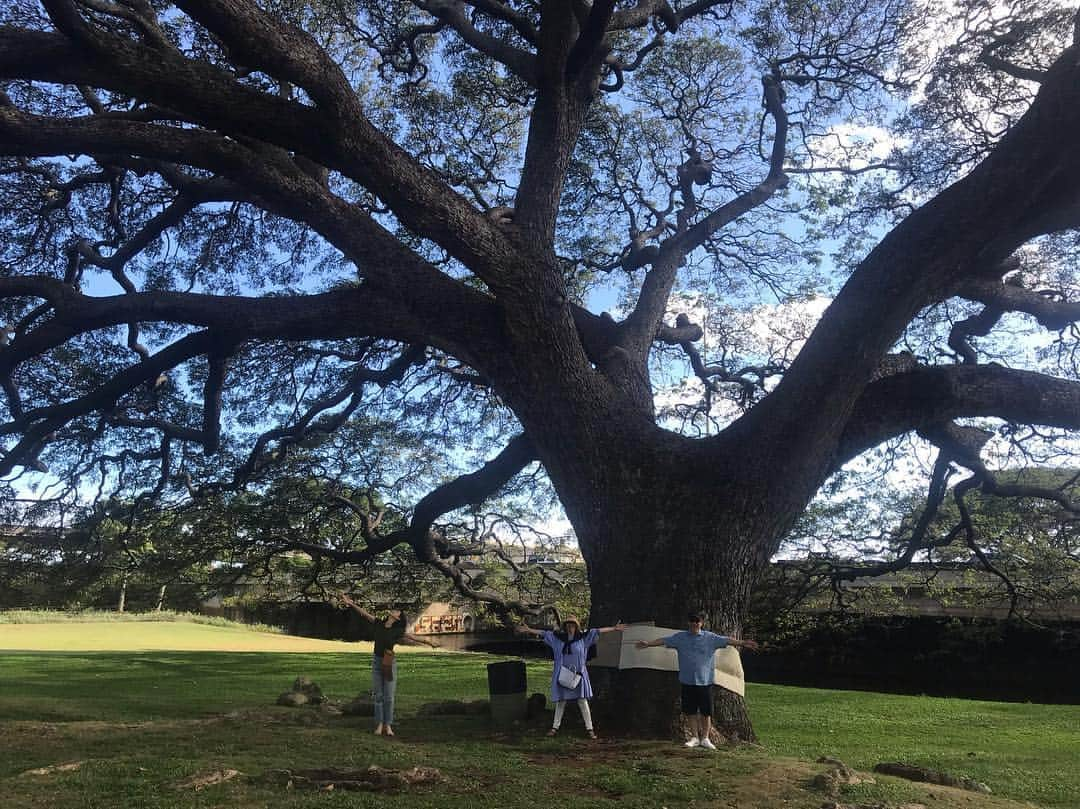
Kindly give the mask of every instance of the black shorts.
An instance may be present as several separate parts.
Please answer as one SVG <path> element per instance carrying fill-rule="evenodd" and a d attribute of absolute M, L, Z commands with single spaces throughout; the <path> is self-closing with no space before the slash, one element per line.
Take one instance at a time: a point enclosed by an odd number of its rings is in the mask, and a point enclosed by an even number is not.
<path fill-rule="evenodd" d="M 711 685 L 693 685 L 681 684 L 681 693 L 682 713 L 688 715 L 700 714 L 711 718 L 713 705 Z"/>

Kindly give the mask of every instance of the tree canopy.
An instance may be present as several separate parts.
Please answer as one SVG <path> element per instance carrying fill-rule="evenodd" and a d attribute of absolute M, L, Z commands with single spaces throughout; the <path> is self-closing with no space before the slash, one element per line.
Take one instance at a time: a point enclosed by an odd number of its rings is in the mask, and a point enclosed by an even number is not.
<path fill-rule="evenodd" d="M 1052 487 L 1021 487 L 994 476 L 1003 458 L 1063 452 L 1080 422 L 1080 385 L 1076 382 L 1076 230 L 1080 222 L 1080 70 L 1074 11 L 1050 2 L 612 0 L 13 0 L 0 14 L 0 251 L 2 474 L 51 473 L 53 502 L 124 492 L 136 510 L 263 489 L 280 473 L 342 484 L 335 501 L 358 530 L 313 544 L 327 558 L 360 563 L 403 543 L 476 598 L 500 599 L 473 586 L 456 561 L 497 524 L 520 530 L 513 514 L 492 515 L 481 504 L 507 491 L 523 514 L 541 469 L 575 527 L 589 572 L 596 617 L 671 619 L 696 602 L 735 632 L 756 577 L 821 484 L 855 457 L 913 433 L 938 448 L 928 499 L 940 502 L 950 469 L 963 466 L 983 492 L 1070 499 Z M 406 520 L 392 529 L 381 523 L 368 489 Z"/>

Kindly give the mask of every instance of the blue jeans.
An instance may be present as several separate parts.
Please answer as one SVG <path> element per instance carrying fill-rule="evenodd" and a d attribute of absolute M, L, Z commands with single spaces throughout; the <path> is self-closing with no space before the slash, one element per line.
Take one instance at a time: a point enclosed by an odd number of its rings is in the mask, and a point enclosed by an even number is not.
<path fill-rule="evenodd" d="M 394 703 L 397 681 L 397 668 L 396 657 L 392 665 L 393 679 L 385 680 L 382 671 L 382 660 L 380 656 L 373 656 L 372 671 L 372 687 L 374 706 L 374 716 L 377 724 L 393 725 Z"/>

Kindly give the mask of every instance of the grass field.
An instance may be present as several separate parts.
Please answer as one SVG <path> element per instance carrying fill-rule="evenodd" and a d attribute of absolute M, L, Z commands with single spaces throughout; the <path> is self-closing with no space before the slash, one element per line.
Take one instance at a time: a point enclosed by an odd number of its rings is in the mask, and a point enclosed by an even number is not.
<path fill-rule="evenodd" d="M 351 644 L 285 635 L 250 631 L 242 627 L 223 627 L 181 622 L 169 623 L 87 623 L 0 625 L 0 651 L 69 651 L 73 652 L 120 651 L 253 651 L 280 652 L 354 652 L 363 644 Z"/>
<path fill-rule="evenodd" d="M 486 697 L 485 656 L 420 652 L 399 661 L 397 741 L 372 737 L 369 720 L 273 706 L 274 699 L 299 673 L 313 677 L 330 697 L 344 700 L 366 690 L 368 656 L 351 651 L 243 651 L 287 637 L 191 624 L 198 634 L 175 633 L 177 624 L 115 624 L 115 645 L 130 625 L 143 650 L 200 638 L 214 651 L 14 651 L 0 652 L 0 787 L 9 806 L 48 809 L 118 809 L 335 807 L 533 807 L 540 801 L 566 807 L 723 807 L 727 809 L 818 809 L 827 798 L 808 783 L 825 766 L 813 763 L 819 755 L 836 755 L 860 770 L 889 759 L 934 767 L 989 783 L 993 798 L 878 776 L 876 784 L 846 787 L 840 800 L 847 804 L 919 802 L 933 809 L 1004 809 L 1023 805 L 1057 809 L 1080 808 L 1080 707 L 1022 705 L 751 685 L 747 696 L 765 749 L 742 747 L 713 754 L 684 750 L 669 743 L 580 738 L 579 719 L 571 708 L 560 738 L 548 740 L 542 722 L 509 735 L 496 734 L 485 717 L 420 717 L 420 704 L 438 699 Z M 391 768 L 437 767 L 446 781 L 389 794 L 289 791 L 257 778 L 268 770 L 325 767 L 358 769 L 374 764 Z M 229 768 L 251 775 L 199 789 L 176 787 L 183 779 Z M 0 625 L 0 648 L 14 649 L 27 640 L 9 625 Z M 68 650 L 81 641 L 65 634 L 37 634 L 37 650 L 52 640 Z M 546 664 L 529 664 L 529 683 L 539 691 L 549 675 Z M 28 775 L 33 770 L 78 762 L 78 768 Z"/>

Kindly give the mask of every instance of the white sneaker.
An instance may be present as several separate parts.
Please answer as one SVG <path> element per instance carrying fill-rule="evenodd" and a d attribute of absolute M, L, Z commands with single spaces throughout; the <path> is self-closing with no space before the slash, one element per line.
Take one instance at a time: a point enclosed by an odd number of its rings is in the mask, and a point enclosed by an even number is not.
<path fill-rule="evenodd" d="M 695 737 L 690 739 L 683 745 L 688 748 L 693 748 L 698 747 L 701 743 L 699 739 Z"/>
<path fill-rule="evenodd" d="M 707 738 L 703 738 L 699 740 L 699 746 L 705 749 L 714 751 L 718 748 Z"/>

